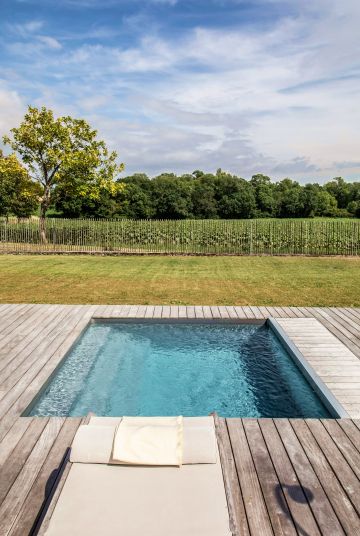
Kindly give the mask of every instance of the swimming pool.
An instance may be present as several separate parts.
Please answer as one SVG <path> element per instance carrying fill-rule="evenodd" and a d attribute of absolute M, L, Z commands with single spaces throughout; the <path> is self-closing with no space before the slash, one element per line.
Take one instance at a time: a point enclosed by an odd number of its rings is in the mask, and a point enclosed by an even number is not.
<path fill-rule="evenodd" d="M 274 334 L 267 325 L 202 323 L 97 321 L 91 323 L 63 361 L 47 385 L 30 406 L 27 415 L 48 416 L 82 416 L 90 412 L 104 416 L 205 415 L 215 411 L 223 417 L 330 417 L 329 412 Z"/>

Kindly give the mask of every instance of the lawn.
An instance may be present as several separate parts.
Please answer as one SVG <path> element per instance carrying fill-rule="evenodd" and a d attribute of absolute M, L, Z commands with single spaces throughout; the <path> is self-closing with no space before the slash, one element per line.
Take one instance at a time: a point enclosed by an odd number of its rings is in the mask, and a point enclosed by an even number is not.
<path fill-rule="evenodd" d="M 0 301 L 4 303 L 23 303 L 114 304 L 207 304 L 305 306 L 360 306 L 360 258 L 254 257 L 204 257 L 126 256 L 122 257 L 80 256 L 20 256 L 2 255 L 0 259 Z"/>

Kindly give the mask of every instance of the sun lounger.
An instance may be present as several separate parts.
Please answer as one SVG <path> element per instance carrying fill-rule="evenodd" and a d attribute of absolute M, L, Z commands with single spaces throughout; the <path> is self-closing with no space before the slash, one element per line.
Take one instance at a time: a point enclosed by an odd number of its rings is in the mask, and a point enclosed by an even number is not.
<path fill-rule="evenodd" d="M 46 536 L 141 536 L 230 536 L 228 509 L 218 448 L 215 436 L 213 417 L 183 418 L 184 438 L 184 464 L 180 467 L 168 466 L 115 465 L 107 463 L 111 449 L 109 445 L 110 431 L 118 424 L 120 419 L 113 418 L 91 417 L 87 430 L 80 431 L 74 441 L 74 447 L 71 457 L 71 468 L 52 515 Z"/>

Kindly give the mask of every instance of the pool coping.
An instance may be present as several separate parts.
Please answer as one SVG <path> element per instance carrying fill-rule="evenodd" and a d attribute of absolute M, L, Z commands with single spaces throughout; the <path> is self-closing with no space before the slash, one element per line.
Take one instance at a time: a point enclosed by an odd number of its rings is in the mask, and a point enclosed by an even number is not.
<path fill-rule="evenodd" d="M 267 320 L 267 324 L 286 349 L 292 359 L 302 372 L 307 380 L 316 392 L 321 400 L 330 412 L 335 418 L 351 418 L 348 413 L 328 387 L 294 343 L 286 332 L 280 325 L 275 318 L 269 317 Z"/>

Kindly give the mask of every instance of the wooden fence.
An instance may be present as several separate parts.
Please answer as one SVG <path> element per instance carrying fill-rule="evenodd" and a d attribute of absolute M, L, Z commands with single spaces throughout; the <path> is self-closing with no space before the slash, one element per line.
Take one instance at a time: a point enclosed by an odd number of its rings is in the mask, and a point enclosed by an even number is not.
<path fill-rule="evenodd" d="M 21 220 L 11 219 L 0 219 L 0 253 L 64 253 L 137 254 L 242 255 L 360 255 L 360 220 L 265 219 L 259 220 L 93 220 L 47 219 L 46 224 L 47 243 L 41 242 L 38 219 Z"/>

